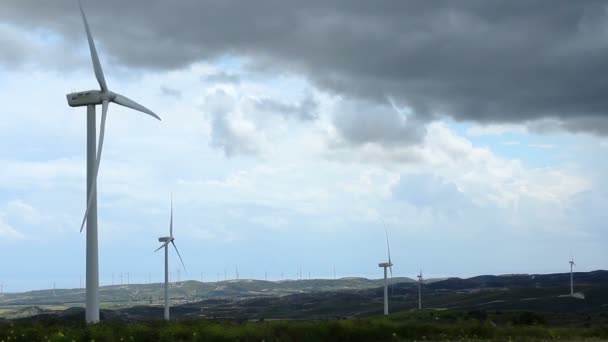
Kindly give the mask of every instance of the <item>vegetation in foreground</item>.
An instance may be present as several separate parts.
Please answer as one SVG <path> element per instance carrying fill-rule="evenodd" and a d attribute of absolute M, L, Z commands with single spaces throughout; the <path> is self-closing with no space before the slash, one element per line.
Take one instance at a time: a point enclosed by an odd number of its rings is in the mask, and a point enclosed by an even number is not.
<path fill-rule="evenodd" d="M 385 317 L 315 321 L 271 321 L 243 322 L 204 320 L 154 321 L 131 323 L 107 321 L 91 326 L 85 325 L 81 319 L 64 321 L 54 318 L 18 320 L 0 325 L 0 341 L 223 341 L 394 341 L 453 340 L 474 341 L 480 340 L 515 341 L 561 340 L 608 340 L 608 322 L 604 316 L 585 316 L 573 321 L 574 314 L 569 317 L 529 312 L 441 311 L 425 311 L 421 312 L 404 312 Z"/>

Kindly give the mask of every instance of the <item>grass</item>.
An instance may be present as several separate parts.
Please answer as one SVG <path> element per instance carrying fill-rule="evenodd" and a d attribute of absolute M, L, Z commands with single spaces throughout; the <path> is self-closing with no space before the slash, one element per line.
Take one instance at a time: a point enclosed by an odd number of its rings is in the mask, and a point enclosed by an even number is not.
<path fill-rule="evenodd" d="M 421 312 L 404 312 L 384 317 L 377 317 L 343 320 L 303 321 L 270 321 L 244 322 L 205 320 L 153 321 L 130 323 L 114 321 L 107 321 L 94 325 L 85 325 L 80 319 L 71 321 L 61 321 L 55 318 L 40 320 L 18 320 L 0 326 L 0 341 L 165 341 L 345 341 L 422 341 L 426 340 L 475 341 L 486 340 L 509 341 L 571 340 L 595 340 L 608 339 L 608 324 L 603 321 L 575 326 L 558 326 L 547 324 L 557 317 L 546 317 L 542 314 L 527 312 L 500 312 L 425 311 Z M 493 322 L 498 315 L 505 323 L 497 324 Z"/>

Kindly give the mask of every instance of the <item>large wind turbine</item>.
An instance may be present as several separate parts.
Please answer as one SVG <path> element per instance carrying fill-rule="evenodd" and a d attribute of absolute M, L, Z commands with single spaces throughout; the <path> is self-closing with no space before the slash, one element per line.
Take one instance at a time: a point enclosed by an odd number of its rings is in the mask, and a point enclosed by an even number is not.
<path fill-rule="evenodd" d="M 387 271 L 387 267 L 390 271 L 390 275 L 392 280 L 392 267 L 393 265 L 391 261 L 390 251 L 390 247 L 388 237 L 388 233 L 385 225 L 384 224 L 386 240 L 387 244 L 388 262 L 383 262 L 378 264 L 378 266 L 384 269 L 384 315 L 388 315 L 389 311 L 388 310 L 388 290 Z"/>
<path fill-rule="evenodd" d="M 74 107 L 87 106 L 87 206 L 80 229 L 81 233 L 86 222 L 86 322 L 95 323 L 99 321 L 99 308 L 98 291 L 99 287 L 98 258 L 97 206 L 97 178 L 103 145 L 107 112 L 110 101 L 111 102 L 145 113 L 159 120 L 157 115 L 145 107 L 122 95 L 113 92 L 108 89 L 93 39 L 82 5 L 79 0 L 79 5 L 86 33 L 94 71 L 101 90 L 90 90 L 67 94 L 67 99 L 69 106 Z M 100 129 L 99 142 L 96 142 L 96 116 L 95 105 L 102 105 L 102 113 Z"/>
<path fill-rule="evenodd" d="M 164 295 L 164 319 L 169 321 L 169 303 L 168 290 L 169 282 L 168 259 L 168 246 L 170 242 L 176 251 L 182 265 L 186 272 L 186 268 L 181 256 L 175 244 L 173 234 L 173 202 L 171 197 L 171 203 L 170 226 L 170 233 L 168 237 L 162 237 L 158 238 L 159 242 L 163 243 L 155 252 L 163 248 L 164 248 L 165 263 L 165 272 Z"/>
<path fill-rule="evenodd" d="M 570 284 L 571 296 L 574 296 L 573 283 L 573 266 L 577 266 L 576 265 L 574 261 L 572 256 L 571 255 L 571 260 L 569 261 L 570 267 Z"/>

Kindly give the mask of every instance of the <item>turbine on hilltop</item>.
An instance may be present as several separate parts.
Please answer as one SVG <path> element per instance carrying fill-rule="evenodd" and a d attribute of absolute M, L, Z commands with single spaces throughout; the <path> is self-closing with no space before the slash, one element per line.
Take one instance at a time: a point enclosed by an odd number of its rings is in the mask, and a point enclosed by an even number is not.
<path fill-rule="evenodd" d="M 420 270 L 418 277 L 417 275 L 418 281 L 418 309 L 421 310 L 422 308 L 422 290 L 423 280 L 422 271 Z"/>
<path fill-rule="evenodd" d="M 186 272 L 186 268 L 181 256 L 175 244 L 173 234 L 173 202 L 171 197 L 171 203 L 170 226 L 170 233 L 168 237 L 162 237 L 158 238 L 159 242 L 163 243 L 159 248 L 154 251 L 155 252 L 163 248 L 164 248 L 165 281 L 164 286 L 164 319 L 169 321 L 169 305 L 168 288 L 169 282 L 168 259 L 168 246 L 170 242 L 176 251 L 181 263 L 184 268 Z"/>
<path fill-rule="evenodd" d="M 576 265 L 574 261 L 572 255 L 571 258 L 569 262 L 570 266 L 570 295 L 573 296 L 574 296 L 573 283 L 573 266 L 577 266 Z"/>
<path fill-rule="evenodd" d="M 115 103 L 147 114 L 159 120 L 157 115 L 145 107 L 122 95 L 110 91 L 107 85 L 88 23 L 81 2 L 79 1 L 80 12 L 83 20 L 95 75 L 101 90 L 90 90 L 67 94 L 68 106 L 75 107 L 87 106 L 87 206 L 80 229 L 81 233 L 86 222 L 86 323 L 95 323 L 99 321 L 99 300 L 98 295 L 99 283 L 97 212 L 97 178 L 103 145 L 107 112 L 110 102 Z M 99 139 L 96 143 L 96 116 L 95 105 L 102 105 L 102 112 Z"/>
<path fill-rule="evenodd" d="M 389 311 L 388 306 L 388 290 L 387 271 L 387 267 L 390 271 L 390 275 L 392 280 L 392 267 L 393 265 L 391 261 L 390 250 L 387 228 L 383 221 L 385 232 L 387 247 L 388 258 L 388 262 L 383 262 L 378 264 L 378 266 L 384 269 L 384 315 L 388 315 Z"/>

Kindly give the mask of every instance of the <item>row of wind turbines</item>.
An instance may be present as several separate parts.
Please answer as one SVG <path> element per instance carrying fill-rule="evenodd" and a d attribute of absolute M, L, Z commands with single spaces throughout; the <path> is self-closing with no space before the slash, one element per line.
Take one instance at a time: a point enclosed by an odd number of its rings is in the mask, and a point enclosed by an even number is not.
<path fill-rule="evenodd" d="M 388 238 L 388 232 L 386 226 L 383 221 L 385 232 L 388 258 L 388 262 L 382 262 L 378 263 L 379 267 L 384 269 L 384 315 L 389 315 L 389 307 L 388 286 L 389 284 L 387 274 L 387 269 L 389 270 L 391 279 L 392 279 L 392 266 L 394 265 L 391 260 L 389 239 Z M 576 266 L 572 254 L 569 261 L 570 267 L 570 297 L 576 297 L 583 298 L 580 293 L 576 294 L 574 291 L 574 284 L 573 267 Z M 418 309 L 421 310 L 422 308 L 422 288 L 424 280 L 423 281 L 422 269 L 417 276 L 418 294 Z"/>
<path fill-rule="evenodd" d="M 114 103 L 146 114 L 156 119 L 161 120 L 159 116 L 149 109 L 123 95 L 113 92 L 108 88 L 89 25 L 82 4 L 79 0 L 79 7 L 85 29 L 95 77 L 101 90 L 90 90 L 71 93 L 66 95 L 69 107 L 87 107 L 87 196 L 86 208 L 80 230 L 82 232 L 86 224 L 86 323 L 95 323 L 99 321 L 99 300 L 98 296 L 99 284 L 98 237 L 97 212 L 97 177 L 99 170 L 104 139 L 107 114 L 110 103 Z M 156 251 L 164 249 L 165 262 L 164 315 L 165 319 L 169 319 L 168 286 L 169 282 L 168 263 L 168 252 L 170 243 L 174 248 L 185 270 L 182 258 L 177 248 L 173 234 L 173 203 L 171 199 L 171 216 L 169 228 L 169 235 L 158 239 L 162 244 Z M 389 271 L 392 279 L 392 265 L 388 235 L 385 227 L 388 256 L 388 261 L 379 263 L 378 266 L 384 270 L 384 313 L 388 315 L 388 279 L 387 275 Z M 96 142 L 96 105 L 102 105 L 99 138 Z M 419 309 L 422 309 L 422 286 L 423 282 L 422 271 L 418 275 Z M 572 268 L 575 264 L 571 259 L 571 294 L 574 295 L 573 285 Z"/>
<path fill-rule="evenodd" d="M 103 146 L 108 108 L 111 102 L 147 114 L 160 121 L 160 117 L 148 108 L 120 94 L 110 91 L 106 82 L 95 44 L 81 1 L 79 0 L 79 6 L 86 34 L 94 72 L 101 90 L 90 90 L 71 93 L 66 95 L 69 107 L 87 107 L 87 199 L 86 208 L 80 229 L 81 233 L 86 225 L 86 287 L 85 318 L 87 323 L 99 323 L 99 271 L 98 248 L 97 203 L 97 178 L 99 170 Z M 173 234 L 173 201 L 171 198 L 171 215 L 169 229 L 169 235 L 158 239 L 162 244 L 156 251 L 164 249 L 165 280 L 164 289 L 164 318 L 168 320 L 170 316 L 168 290 L 169 278 L 168 259 L 169 243 L 173 246 L 185 270 L 183 260 L 177 248 Z M 389 247 L 389 261 L 378 265 L 384 268 L 384 312 L 388 315 L 387 268 L 389 268 L 392 278 L 392 265 Z M 96 141 L 96 105 L 102 106 L 99 140 Z M 387 248 L 388 246 L 388 233 L 387 235 Z M 423 279 L 420 274 L 419 279 Z"/>

